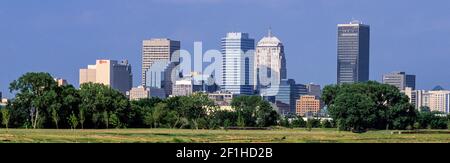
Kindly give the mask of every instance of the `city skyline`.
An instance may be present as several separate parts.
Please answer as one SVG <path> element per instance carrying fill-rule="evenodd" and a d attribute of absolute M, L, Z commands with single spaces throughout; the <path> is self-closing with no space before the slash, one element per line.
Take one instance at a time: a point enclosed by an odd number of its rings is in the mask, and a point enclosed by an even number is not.
<path fill-rule="evenodd" d="M 406 5 L 400 1 L 362 2 L 344 1 L 340 4 L 329 2 L 284 1 L 280 2 L 268 1 L 260 4 L 255 1 L 244 2 L 204 1 L 181 2 L 177 1 L 162 2 L 144 2 L 140 1 L 132 2 L 122 8 L 120 1 L 114 1 L 97 11 L 90 7 L 82 8 L 86 1 L 79 1 L 69 3 L 53 2 L 48 6 L 57 8 L 45 11 L 46 7 L 35 1 L 25 5 L 19 2 L 0 2 L 0 18 L 4 18 L 5 22 L 0 28 L 1 35 L 4 39 L 0 39 L 0 54 L 2 58 L 0 89 L 4 96 L 10 98 L 8 87 L 10 82 L 26 72 L 33 71 L 42 71 L 49 72 L 55 77 L 67 79 L 69 83 L 77 86 L 78 70 L 93 60 L 105 58 L 114 60 L 128 59 L 133 66 L 134 86 L 138 85 L 139 81 L 141 41 L 147 38 L 166 37 L 181 41 L 184 49 L 191 51 L 194 41 L 202 41 L 207 49 L 220 49 L 220 38 L 228 31 L 240 31 L 249 33 L 254 39 L 258 40 L 267 33 L 267 28 L 271 26 L 274 32 L 285 44 L 286 50 L 287 66 L 289 70 L 288 76 L 300 83 L 313 82 L 322 85 L 335 84 L 336 50 L 336 24 L 346 23 L 353 17 L 361 20 L 372 27 L 370 79 L 380 81 L 382 74 L 394 71 L 405 71 L 417 75 L 417 89 L 430 89 L 438 84 L 447 89 L 450 85 L 449 72 L 445 71 L 444 65 L 448 58 L 450 47 L 444 43 L 450 42 L 445 35 L 450 33 L 450 24 L 446 23 L 447 14 L 442 14 L 447 2 L 432 4 L 421 2 Z M 151 28 L 150 24 L 140 21 L 138 14 L 160 11 L 172 7 L 187 6 L 171 16 L 167 14 L 167 18 L 175 18 L 187 12 L 186 21 L 180 20 L 179 24 L 188 24 L 182 28 L 172 28 L 176 23 L 166 22 Z M 195 14 L 195 5 L 199 4 L 207 11 L 218 10 L 213 16 L 225 15 L 227 7 L 238 6 L 236 15 L 244 10 L 252 8 L 271 10 L 270 14 L 258 12 L 235 19 L 225 19 L 220 23 L 202 14 Z M 347 6 L 349 11 L 338 12 L 335 17 L 328 12 L 320 14 L 312 9 L 324 12 L 326 9 L 339 10 L 352 2 L 357 4 Z M 163 4 L 158 11 L 147 11 L 152 9 L 142 8 L 137 5 L 149 6 L 153 3 Z M 418 13 L 401 14 L 393 10 L 397 7 L 409 8 Z M 386 7 L 386 16 L 375 14 L 378 8 L 389 2 L 393 6 Z M 125 20 L 127 13 L 112 14 L 116 10 L 122 11 L 136 9 L 131 15 L 137 17 Z M 419 9 L 434 6 L 434 12 L 431 14 Z M 257 21 L 258 15 L 266 16 L 271 20 Z M 81 10 L 65 10 L 71 5 L 78 6 Z M 313 32 L 309 25 L 316 27 L 323 33 Z M 93 6 L 105 4 L 105 1 L 93 2 Z M 113 15 L 120 16 L 115 19 L 103 19 Z M 318 14 L 312 18 L 307 18 L 306 14 Z M 200 23 L 187 23 L 194 20 L 201 20 Z M 300 6 L 304 11 L 293 11 Z M 414 14 L 424 15 L 414 18 Z M 22 47 L 26 40 L 27 48 Z M 358 5 L 372 7 L 363 7 L 359 9 Z M 205 30 L 208 24 L 212 26 Z M 277 16 L 282 19 L 274 20 Z M 136 27 L 141 23 L 143 27 Z M 278 4 L 273 6 L 265 4 Z"/>

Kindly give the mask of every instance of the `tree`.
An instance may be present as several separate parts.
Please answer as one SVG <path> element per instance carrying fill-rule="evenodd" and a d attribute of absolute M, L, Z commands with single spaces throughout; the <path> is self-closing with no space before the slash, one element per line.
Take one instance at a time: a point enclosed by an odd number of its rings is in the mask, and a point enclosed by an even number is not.
<path fill-rule="evenodd" d="M 306 123 L 302 117 L 299 116 L 295 118 L 292 122 L 293 127 L 303 128 L 306 127 Z"/>
<path fill-rule="evenodd" d="M 236 122 L 238 127 L 245 127 L 246 125 L 245 119 L 243 115 L 239 114 L 238 113 L 238 117 L 237 122 Z"/>
<path fill-rule="evenodd" d="M 129 100 L 120 92 L 108 86 L 102 84 L 92 83 L 86 83 L 82 84 L 79 92 L 80 98 L 80 102 L 79 106 L 80 110 L 83 110 L 83 114 L 85 118 L 84 127 L 88 125 L 95 128 L 109 128 L 110 120 L 112 115 L 117 116 L 118 120 L 114 123 L 121 124 L 129 121 L 130 105 Z"/>
<path fill-rule="evenodd" d="M 5 109 L 1 109 L 2 120 L 2 124 L 8 129 L 9 125 L 10 115 L 10 113 L 8 109 L 4 108 Z"/>
<path fill-rule="evenodd" d="M 84 129 L 85 116 L 85 112 L 84 109 L 80 109 L 79 112 L 78 116 L 80 125 L 81 125 L 81 129 Z"/>
<path fill-rule="evenodd" d="M 54 89 L 57 85 L 49 73 L 26 73 L 25 75 L 21 76 L 18 80 L 14 80 L 9 86 L 10 92 L 16 92 L 16 99 L 19 99 L 13 101 L 13 104 L 16 109 L 27 110 L 28 114 L 30 118 L 31 124 L 34 129 L 38 127 L 39 118 L 46 117 L 39 114 L 47 112 L 45 109 L 49 108 L 53 102 L 55 95 Z"/>
<path fill-rule="evenodd" d="M 332 125 L 330 121 L 325 119 L 326 120 L 322 120 L 321 123 L 321 128 L 331 128 L 332 126 Z"/>
<path fill-rule="evenodd" d="M 261 99 L 261 97 L 257 96 L 239 96 L 232 99 L 231 105 L 234 109 L 238 115 L 242 116 L 245 122 L 245 126 L 249 126 L 266 127 L 273 125 L 276 125 L 279 118 L 279 116 L 277 112 L 271 107 L 270 103 Z"/>
<path fill-rule="evenodd" d="M 343 123 L 342 125 L 347 126 L 345 127 L 355 132 L 360 132 L 364 131 L 371 126 L 370 125 L 375 122 L 374 114 L 371 114 L 371 109 L 375 107 L 375 105 L 368 97 L 361 94 L 352 93 L 346 93 L 337 97 L 334 105 L 331 106 L 329 110 L 330 116 L 334 119 L 341 119 Z"/>
<path fill-rule="evenodd" d="M 326 86 L 322 95 L 322 99 L 327 106 L 329 114 L 333 118 L 340 129 L 351 130 L 358 132 L 364 131 L 371 128 L 378 129 L 405 129 L 414 125 L 414 121 L 417 115 L 413 106 L 409 104 L 409 100 L 407 96 L 401 93 L 396 87 L 385 84 L 381 84 L 377 82 L 369 81 L 370 82 L 361 83 L 332 85 Z"/>
<path fill-rule="evenodd" d="M 51 113 L 52 120 L 53 120 L 57 129 L 59 128 L 58 126 L 59 116 L 58 111 L 60 110 L 56 107 L 51 107 L 50 111 Z"/>
<path fill-rule="evenodd" d="M 78 125 L 78 120 L 76 115 L 74 114 L 72 114 L 70 115 L 68 120 L 71 127 L 71 129 L 76 129 Z"/>

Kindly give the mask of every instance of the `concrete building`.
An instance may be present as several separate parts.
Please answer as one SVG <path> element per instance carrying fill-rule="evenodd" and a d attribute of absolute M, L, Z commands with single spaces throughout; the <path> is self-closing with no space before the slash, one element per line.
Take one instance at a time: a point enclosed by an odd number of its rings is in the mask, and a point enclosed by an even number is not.
<path fill-rule="evenodd" d="M 315 96 L 311 95 L 303 95 L 305 96 L 301 96 L 300 99 L 297 100 L 296 111 L 297 115 L 304 116 L 310 114 L 315 114 L 319 112 L 321 108 L 321 103 L 319 99 Z"/>
<path fill-rule="evenodd" d="M 322 93 L 321 86 L 313 83 L 308 84 L 306 85 L 308 93 L 306 94 L 310 95 L 315 96 L 319 98 L 320 98 Z"/>
<path fill-rule="evenodd" d="M 172 97 L 173 96 L 187 96 L 192 95 L 194 91 L 193 90 L 193 81 L 189 79 L 183 79 L 185 80 L 180 80 L 176 81 L 173 87 Z"/>
<path fill-rule="evenodd" d="M 364 82 L 369 80 L 369 66 L 370 30 L 370 26 L 364 24 L 358 21 L 353 21 L 348 24 L 338 24 L 338 46 L 337 53 L 338 57 L 337 62 L 337 84 L 347 83 Z"/>
<path fill-rule="evenodd" d="M 174 60 L 180 56 L 180 41 L 176 41 L 165 38 L 155 38 L 157 39 L 144 40 L 142 44 L 142 85 L 150 87 L 163 88 L 168 96 L 172 91 L 172 87 L 173 83 L 172 78 L 178 74 L 173 72 L 174 68 L 180 63 Z"/>
<path fill-rule="evenodd" d="M 121 61 L 120 62 L 113 60 L 97 60 L 95 65 L 88 65 L 88 67 L 84 69 L 80 69 L 80 74 L 79 81 L 80 85 L 84 83 L 89 83 L 89 82 L 102 84 L 107 85 L 123 93 L 124 94 L 132 88 L 132 75 L 131 66 L 127 60 Z"/>
<path fill-rule="evenodd" d="M 271 86 L 269 85 L 273 83 L 268 79 L 276 80 L 278 84 L 281 79 L 287 79 L 286 59 L 284 51 L 284 46 L 280 40 L 277 37 L 273 36 L 271 30 L 269 30 L 268 36 L 262 38 L 258 43 L 256 48 L 254 70 L 254 82 L 255 90 L 263 89 Z"/>
<path fill-rule="evenodd" d="M 166 96 L 165 92 L 163 89 L 157 88 L 147 87 L 141 86 L 137 86 L 139 87 L 132 88 L 128 93 L 129 99 L 132 100 L 137 100 L 150 98 L 154 97 L 164 99 Z"/>
<path fill-rule="evenodd" d="M 398 88 L 399 90 L 404 91 L 406 87 L 412 88 L 412 90 L 415 90 L 416 86 L 415 80 L 416 82 L 416 76 L 414 75 L 409 75 L 404 72 L 394 72 L 390 73 L 383 75 L 382 83 L 392 85 Z"/>
<path fill-rule="evenodd" d="M 406 95 L 410 98 L 410 102 L 414 105 L 415 105 L 417 109 L 420 109 L 420 107 L 425 106 L 429 107 L 431 111 L 437 111 L 441 112 L 450 113 L 450 92 L 449 90 L 445 90 L 441 88 L 438 89 L 436 88 L 430 91 L 422 90 L 412 90 L 411 88 L 407 88 L 405 92 Z"/>
<path fill-rule="evenodd" d="M 222 77 L 221 90 L 224 91 L 239 95 L 251 95 L 254 93 L 253 84 L 253 64 L 255 44 L 254 43 L 254 39 L 251 39 L 247 33 L 241 33 L 233 32 L 227 34 L 222 40 L 221 45 L 222 43 L 223 64 Z"/>

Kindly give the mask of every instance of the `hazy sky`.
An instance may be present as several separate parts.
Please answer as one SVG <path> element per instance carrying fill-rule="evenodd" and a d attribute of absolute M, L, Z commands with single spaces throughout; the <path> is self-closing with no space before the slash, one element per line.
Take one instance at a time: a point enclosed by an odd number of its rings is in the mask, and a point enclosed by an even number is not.
<path fill-rule="evenodd" d="M 53 76 L 67 79 L 71 84 L 78 85 L 78 70 L 102 58 L 119 60 L 128 59 L 133 66 L 134 86 L 140 82 L 141 40 L 157 37 L 165 37 L 182 41 L 182 49 L 193 50 L 193 41 L 203 41 L 204 49 L 220 49 L 220 40 L 227 32 L 234 31 L 247 32 L 258 41 L 266 34 L 271 26 L 275 35 L 284 42 L 287 60 L 288 76 L 300 83 L 309 83 L 328 84 L 336 82 L 336 24 L 349 22 L 352 18 L 361 20 L 371 26 L 371 41 L 370 74 L 371 80 L 380 80 L 383 73 L 394 71 L 404 71 L 417 75 L 417 85 L 419 89 L 430 89 L 436 85 L 442 85 L 445 89 L 450 87 L 450 0 L 440 0 L 415 1 L 407 0 L 63 0 L 44 0 L 34 1 L 0 0 L 0 91 L 6 93 L 10 82 L 26 72 L 49 71 Z"/>

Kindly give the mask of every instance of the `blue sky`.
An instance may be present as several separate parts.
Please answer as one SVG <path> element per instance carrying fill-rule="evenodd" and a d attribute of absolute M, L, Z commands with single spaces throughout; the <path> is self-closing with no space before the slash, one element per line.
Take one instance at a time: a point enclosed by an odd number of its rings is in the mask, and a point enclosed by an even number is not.
<path fill-rule="evenodd" d="M 6 93 L 10 82 L 26 72 L 46 71 L 54 76 L 68 79 L 71 84 L 78 85 L 78 69 L 94 63 L 96 59 L 104 58 L 111 59 L 128 59 L 133 67 L 135 85 L 139 84 L 140 74 L 141 41 L 148 38 L 165 37 L 182 41 L 182 49 L 193 50 L 193 41 L 203 41 L 204 49 L 220 49 L 220 38 L 230 31 L 248 32 L 256 41 L 266 35 L 268 27 L 272 27 L 274 34 L 284 42 L 287 60 L 288 76 L 300 83 L 312 82 L 324 85 L 334 83 L 336 79 L 336 24 L 349 22 L 352 18 L 361 20 L 365 23 L 371 25 L 371 67 L 370 79 L 380 80 L 383 73 L 394 71 L 404 71 L 417 75 L 417 85 L 419 89 L 430 89 L 436 85 L 441 85 L 445 88 L 450 88 L 450 72 L 448 66 L 450 59 L 450 0 L 413 1 L 409 0 L 63 0 L 49 0 L 29 1 L 1 0 L 0 5 L 0 91 Z"/>

